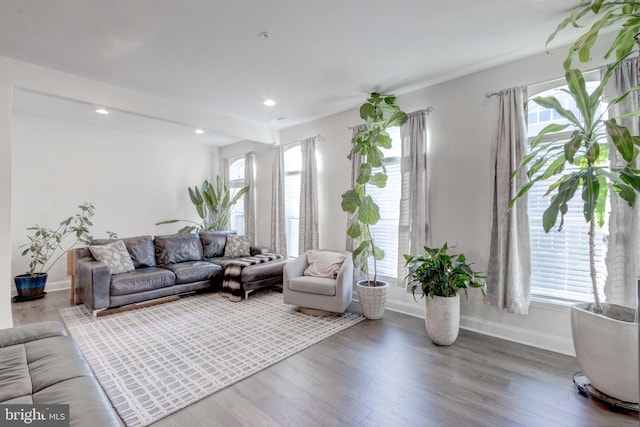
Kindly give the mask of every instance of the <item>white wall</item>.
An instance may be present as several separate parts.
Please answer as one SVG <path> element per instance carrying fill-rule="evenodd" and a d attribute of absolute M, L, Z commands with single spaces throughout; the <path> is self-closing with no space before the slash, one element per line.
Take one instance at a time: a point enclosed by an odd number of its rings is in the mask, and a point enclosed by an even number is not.
<path fill-rule="evenodd" d="M 11 138 L 12 116 L 12 85 L 0 80 L 0 243 L 0 329 L 11 327 L 12 323 L 10 291 L 12 282 L 11 265 L 11 172 L 12 168 L 11 157 L 12 142 Z"/>
<path fill-rule="evenodd" d="M 494 99 L 487 99 L 484 94 L 508 87 L 533 84 L 562 77 L 563 52 L 535 56 L 399 96 L 397 102 L 406 113 L 433 106 L 433 111 L 428 118 L 428 147 L 430 186 L 432 245 L 440 245 L 445 241 L 467 256 L 481 270 L 486 271 L 490 241 L 490 183 L 489 168 L 494 118 Z M 356 109 L 281 131 L 282 141 L 292 141 L 320 133 L 324 139 L 318 147 L 322 165 L 319 169 L 320 197 L 320 243 L 323 248 L 343 249 L 346 230 L 346 216 L 340 208 L 340 195 L 349 187 L 350 165 L 346 157 L 350 147 L 350 132 L 346 127 L 360 122 Z M 469 300 L 462 303 L 462 327 L 568 354 L 573 354 L 567 306 L 536 302 L 532 303 L 529 316 L 519 316 L 499 311 L 485 303 L 479 293 L 471 291 Z M 416 302 L 400 288 L 390 290 L 389 308 L 424 317 L 423 301 Z"/>
<path fill-rule="evenodd" d="M 26 243 L 25 228 L 37 223 L 44 226 L 54 226 L 67 217 L 77 212 L 76 206 L 86 201 L 94 204 L 96 211 L 93 221 L 92 235 L 97 238 L 106 237 L 106 230 L 116 231 L 120 237 L 147 234 L 153 235 L 173 233 L 180 228 L 179 224 L 156 226 L 155 222 L 176 218 L 197 220 L 197 215 L 189 199 L 187 187 L 199 184 L 210 175 L 211 148 L 199 143 L 166 139 L 28 114 L 15 113 L 13 118 L 12 189 L 11 205 L 12 259 L 11 265 L 12 275 L 25 273 L 26 259 L 20 256 L 20 245 Z M 68 287 L 65 258 L 50 271 L 47 289 Z"/>

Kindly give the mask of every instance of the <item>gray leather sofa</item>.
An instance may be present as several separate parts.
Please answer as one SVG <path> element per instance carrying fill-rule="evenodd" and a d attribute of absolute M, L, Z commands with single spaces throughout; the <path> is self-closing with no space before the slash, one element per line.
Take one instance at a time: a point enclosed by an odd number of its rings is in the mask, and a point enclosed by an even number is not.
<path fill-rule="evenodd" d="M 98 383 L 73 340 L 67 336 L 64 327 L 59 322 L 46 322 L 0 330 L 0 404 L 34 404 L 38 405 L 69 404 L 70 426 L 123 426 L 122 422 Z"/>
<path fill-rule="evenodd" d="M 235 231 L 206 231 L 199 234 L 178 234 L 162 236 L 141 236 L 122 239 L 131 257 L 135 270 L 127 273 L 112 274 L 107 265 L 94 259 L 87 247 L 75 249 L 75 274 L 77 298 L 95 313 L 101 310 L 173 295 L 205 289 L 219 289 L 224 279 L 224 267 L 234 260 L 230 258 L 223 258 L 227 234 L 235 234 Z M 286 260 L 275 260 L 263 264 L 251 265 L 243 269 L 241 276 L 242 285 L 241 290 L 245 297 L 253 290 L 282 283 L 282 271 Z M 251 247 L 251 255 L 263 253 L 263 249 Z M 114 240 L 95 240 L 92 244 L 106 244 Z"/>

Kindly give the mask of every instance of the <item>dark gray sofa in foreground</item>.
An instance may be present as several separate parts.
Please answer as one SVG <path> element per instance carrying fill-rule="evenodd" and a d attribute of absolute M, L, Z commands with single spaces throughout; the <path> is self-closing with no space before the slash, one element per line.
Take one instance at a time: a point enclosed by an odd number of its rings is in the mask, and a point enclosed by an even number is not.
<path fill-rule="evenodd" d="M 134 271 L 113 274 L 106 263 L 95 260 L 88 248 L 75 249 L 75 282 L 77 298 L 96 314 L 101 310 L 204 289 L 216 290 L 221 288 L 225 277 L 225 269 L 229 264 L 238 263 L 242 258 L 224 258 L 227 235 L 236 233 L 233 231 L 208 231 L 197 234 L 178 234 L 162 236 L 141 236 L 122 239 L 133 262 Z M 253 290 L 282 283 L 282 272 L 286 259 L 277 259 L 266 262 L 261 258 L 260 263 L 243 267 L 240 274 L 240 285 L 231 297 L 235 302 L 240 300 Z M 263 249 L 251 247 L 250 254 L 257 257 L 262 256 Z M 115 240 L 97 240 L 92 243 L 98 245 L 110 243 Z"/>
<path fill-rule="evenodd" d="M 57 322 L 45 322 L 30 325 L 0 330 L 0 403 L 5 404 L 47 405 L 58 404 L 69 404 L 70 426 L 123 426 L 122 422 L 98 383 L 76 345 L 67 335 L 63 325 Z"/>

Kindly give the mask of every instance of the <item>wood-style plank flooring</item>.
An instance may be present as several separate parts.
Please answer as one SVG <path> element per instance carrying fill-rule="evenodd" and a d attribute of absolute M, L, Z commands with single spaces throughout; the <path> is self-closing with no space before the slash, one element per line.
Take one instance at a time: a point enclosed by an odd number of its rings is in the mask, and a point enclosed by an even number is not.
<path fill-rule="evenodd" d="M 386 310 L 383 320 L 363 322 L 159 421 L 153 426 L 296 426 L 621 426 L 639 426 L 640 422 L 635 414 L 613 412 L 592 399 L 578 394 L 570 378 L 579 368 L 574 358 L 462 330 L 456 342 L 451 347 L 437 347 L 426 336 L 423 320 Z M 57 309 L 71 304 L 68 291 L 51 292 L 42 300 L 12 304 L 14 324 L 18 325 L 47 320 L 61 320 Z"/>

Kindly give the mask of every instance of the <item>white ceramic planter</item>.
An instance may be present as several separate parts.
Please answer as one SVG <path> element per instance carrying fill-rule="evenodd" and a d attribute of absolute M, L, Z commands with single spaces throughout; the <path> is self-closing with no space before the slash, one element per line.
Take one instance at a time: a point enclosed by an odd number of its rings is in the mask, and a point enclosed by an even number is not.
<path fill-rule="evenodd" d="M 433 343 L 438 345 L 445 346 L 452 344 L 457 338 L 459 330 L 460 312 L 460 299 L 459 295 L 452 297 L 445 297 L 435 296 L 432 299 L 429 295 L 425 296 L 426 312 L 425 323 L 427 334 Z"/>
<path fill-rule="evenodd" d="M 367 286 L 363 284 L 369 281 L 365 280 L 357 282 L 357 289 L 359 301 L 363 311 L 363 313 L 367 319 L 374 320 L 382 318 L 384 313 L 389 285 L 385 282 L 378 281 L 378 284 L 383 283 L 383 286 Z"/>
<path fill-rule="evenodd" d="M 573 339 L 577 359 L 584 373 L 596 389 L 612 397 L 627 402 L 637 403 L 639 399 L 638 336 L 638 324 L 634 322 L 634 308 L 613 304 L 601 303 L 604 312 L 601 316 L 589 310 L 593 304 L 589 303 L 584 303 L 571 306 L 571 323 Z"/>

